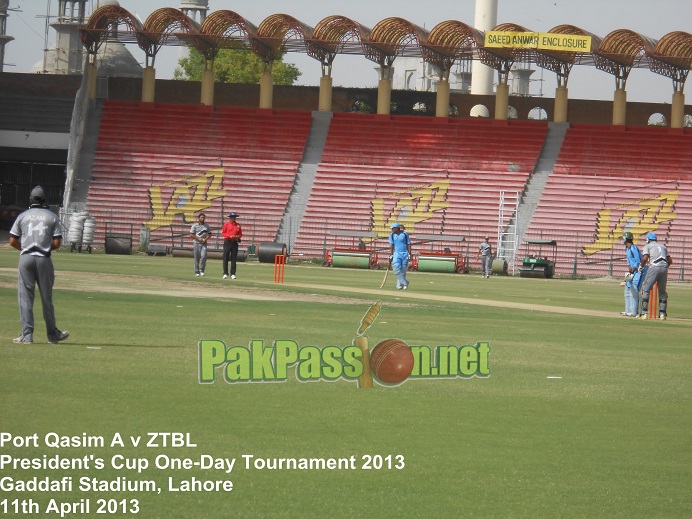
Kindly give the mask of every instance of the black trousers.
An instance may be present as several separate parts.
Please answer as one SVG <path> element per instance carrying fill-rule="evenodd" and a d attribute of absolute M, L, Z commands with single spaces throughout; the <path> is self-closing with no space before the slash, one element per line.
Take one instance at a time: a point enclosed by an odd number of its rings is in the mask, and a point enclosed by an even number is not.
<path fill-rule="evenodd" d="M 223 255 L 223 271 L 224 275 L 229 275 L 228 266 L 229 259 L 230 257 L 231 266 L 230 275 L 235 275 L 236 271 L 236 267 L 239 244 L 237 240 L 224 240 Z"/>

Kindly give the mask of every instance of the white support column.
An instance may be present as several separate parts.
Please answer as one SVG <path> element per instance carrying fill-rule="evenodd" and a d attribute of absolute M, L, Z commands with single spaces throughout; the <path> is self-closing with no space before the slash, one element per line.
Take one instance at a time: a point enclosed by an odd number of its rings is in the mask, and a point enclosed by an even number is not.
<path fill-rule="evenodd" d="M 474 59 L 472 63 L 471 94 L 488 95 L 493 94 L 493 88 L 494 70 L 481 63 L 479 60 Z M 491 30 L 497 26 L 497 20 L 498 0 L 476 0 L 475 9 L 475 19 L 474 24 L 475 28 L 485 32 Z"/>

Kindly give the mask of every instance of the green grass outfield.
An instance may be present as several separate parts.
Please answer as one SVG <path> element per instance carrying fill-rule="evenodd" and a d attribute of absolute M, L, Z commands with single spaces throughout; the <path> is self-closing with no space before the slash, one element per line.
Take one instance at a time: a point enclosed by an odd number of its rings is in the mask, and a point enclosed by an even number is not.
<path fill-rule="evenodd" d="M 72 334 L 66 343 L 48 346 L 37 296 L 35 344 L 19 346 L 11 341 L 20 331 L 16 297 L 17 252 L 4 246 L 0 250 L 0 431 L 14 436 L 0 450 L 5 462 L 0 477 L 17 480 L 73 478 L 73 492 L 0 491 L 0 510 L 10 517 L 23 517 L 11 507 L 36 503 L 43 512 L 51 502 L 91 503 L 89 515 L 76 507 L 70 517 L 96 517 L 97 500 L 105 499 L 118 508 L 137 499 L 139 512 L 127 516 L 147 518 L 334 518 L 507 517 L 680 518 L 692 516 L 692 286 L 676 284 L 669 286 L 669 321 L 643 321 L 618 316 L 624 305 L 623 289 L 616 280 L 548 280 L 468 275 L 410 273 L 411 290 L 396 292 L 392 273 L 384 290 L 378 288 L 385 272 L 287 265 L 284 285 L 273 285 L 273 265 L 239 263 L 237 281 L 221 280 L 221 262 L 210 259 L 206 278 L 194 278 L 191 258 L 55 253 L 56 281 L 54 296 L 58 325 Z M 291 371 L 285 383 L 227 383 L 220 368 L 215 384 L 198 383 L 198 341 L 218 339 L 230 346 L 248 346 L 251 340 L 294 340 L 301 346 L 350 346 L 365 312 L 375 300 L 383 301 L 379 316 L 367 333 L 371 345 L 395 337 L 411 345 L 470 345 L 486 340 L 490 345 L 490 377 L 409 380 L 395 388 L 359 389 L 353 380 L 299 382 Z M 293 470 L 245 469 L 243 454 L 263 458 L 355 458 L 356 469 Z M 156 468 L 155 459 L 189 458 L 198 462 L 202 455 L 237 460 L 233 470 Z M 80 477 L 105 481 L 152 481 L 162 492 L 79 490 Z M 39 460 L 87 458 L 88 469 L 13 469 L 8 457 Z M 167 480 L 232 480 L 232 492 L 171 492 Z M 145 446 L 149 432 L 184 432 L 197 447 Z M 106 445 L 54 447 L 44 445 L 48 432 L 63 437 L 103 437 Z M 363 469 L 363 455 L 404 456 L 404 468 Z M 141 471 L 111 466 L 116 455 L 150 466 Z M 36 434 L 38 446 L 13 447 L 14 438 Z M 110 444 L 118 432 L 125 446 Z M 144 437 L 135 448 L 129 437 Z"/>

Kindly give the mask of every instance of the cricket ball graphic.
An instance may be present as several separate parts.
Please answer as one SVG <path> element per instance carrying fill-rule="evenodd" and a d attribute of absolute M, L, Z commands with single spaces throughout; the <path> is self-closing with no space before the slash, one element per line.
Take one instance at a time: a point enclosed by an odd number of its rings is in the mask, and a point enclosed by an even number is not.
<path fill-rule="evenodd" d="M 386 384 L 398 384 L 406 380 L 410 375 L 414 366 L 414 356 L 409 346 L 402 341 L 395 339 L 389 339 L 381 342 L 375 346 L 370 355 L 370 365 L 372 373 L 382 382 Z"/>

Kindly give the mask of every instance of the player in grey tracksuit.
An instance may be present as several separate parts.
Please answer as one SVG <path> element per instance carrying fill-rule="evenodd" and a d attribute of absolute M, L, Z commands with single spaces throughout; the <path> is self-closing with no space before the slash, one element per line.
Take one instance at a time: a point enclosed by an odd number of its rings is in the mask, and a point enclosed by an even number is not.
<path fill-rule="evenodd" d="M 647 242 L 642 252 L 641 268 L 649 266 L 642 284 L 642 306 L 640 318 L 646 319 L 648 315 L 648 308 L 650 292 L 654 284 L 658 283 L 659 309 L 659 319 L 664 320 L 667 318 L 667 281 L 668 267 L 673 263 L 665 245 L 657 242 L 657 238 L 656 234 L 651 232 L 646 235 Z"/>
<path fill-rule="evenodd" d="M 489 241 L 489 236 L 485 236 L 484 241 L 480 245 L 479 250 L 479 254 L 481 261 L 481 270 L 482 278 L 489 278 L 491 274 L 492 270 L 492 247 Z"/>
<path fill-rule="evenodd" d="M 205 214 L 200 212 L 197 222 L 193 224 L 190 230 L 190 234 L 194 241 L 193 248 L 193 254 L 195 274 L 197 276 L 204 276 L 207 259 L 207 242 L 212 234 L 210 228 L 205 222 Z"/>
<path fill-rule="evenodd" d="M 21 335 L 12 341 L 16 343 L 33 343 L 34 322 L 33 307 L 36 283 L 38 285 L 42 302 L 44 319 L 49 343 L 56 344 L 68 338 L 70 333 L 61 331 L 57 328 L 52 297 L 52 292 L 55 276 L 50 252 L 60 246 L 62 238 L 59 221 L 56 215 L 46 207 L 45 193 L 40 185 L 32 190 L 30 198 L 30 208 L 19 215 L 10 230 L 10 245 L 20 251 L 18 271 L 18 297 L 22 330 Z"/>

